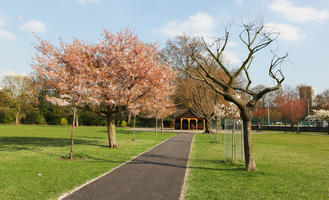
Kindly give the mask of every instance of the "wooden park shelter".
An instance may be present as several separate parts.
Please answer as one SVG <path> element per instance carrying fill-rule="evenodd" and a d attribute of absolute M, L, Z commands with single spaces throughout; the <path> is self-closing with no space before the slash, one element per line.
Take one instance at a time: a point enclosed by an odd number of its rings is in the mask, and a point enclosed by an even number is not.
<path fill-rule="evenodd" d="M 174 129 L 181 130 L 204 130 L 205 128 L 205 119 L 199 116 L 190 110 L 186 109 L 182 110 L 179 110 L 173 115 L 174 119 Z"/>

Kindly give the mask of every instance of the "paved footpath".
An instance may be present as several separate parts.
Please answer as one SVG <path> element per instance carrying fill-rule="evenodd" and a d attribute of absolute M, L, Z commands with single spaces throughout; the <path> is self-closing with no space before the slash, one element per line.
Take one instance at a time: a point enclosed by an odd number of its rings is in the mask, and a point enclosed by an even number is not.
<path fill-rule="evenodd" d="M 141 155 L 130 162 L 116 169 L 110 173 L 83 187 L 75 192 L 64 198 L 66 200 L 70 199 L 83 200 L 98 200 L 102 199 L 119 200 L 155 200 L 159 199 L 174 200 L 178 200 L 182 189 L 188 159 L 192 140 L 194 134 L 188 133 L 190 134 L 179 134 L 170 139 L 151 150 Z"/>

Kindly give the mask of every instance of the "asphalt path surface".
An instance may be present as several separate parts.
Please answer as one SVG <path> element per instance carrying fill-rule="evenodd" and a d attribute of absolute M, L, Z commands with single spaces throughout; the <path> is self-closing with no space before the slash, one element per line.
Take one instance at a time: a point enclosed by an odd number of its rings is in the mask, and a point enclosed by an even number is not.
<path fill-rule="evenodd" d="M 66 200 L 103 200 L 107 199 L 114 200 L 156 200 L 160 199 L 173 200 L 179 200 L 184 180 L 192 140 L 194 134 L 190 133 L 187 134 L 181 133 L 163 143 L 151 150 L 141 155 L 130 162 L 118 168 L 106 175 L 88 184 L 64 198 Z"/>

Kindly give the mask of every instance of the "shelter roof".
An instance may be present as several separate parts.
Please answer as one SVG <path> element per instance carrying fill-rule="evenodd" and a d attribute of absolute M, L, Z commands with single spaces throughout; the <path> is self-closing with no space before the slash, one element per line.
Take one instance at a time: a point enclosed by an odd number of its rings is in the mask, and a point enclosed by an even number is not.
<path fill-rule="evenodd" d="M 173 117 L 176 118 L 204 118 L 202 117 L 201 117 L 192 111 L 188 109 L 177 109 L 176 113 L 173 114 Z"/>

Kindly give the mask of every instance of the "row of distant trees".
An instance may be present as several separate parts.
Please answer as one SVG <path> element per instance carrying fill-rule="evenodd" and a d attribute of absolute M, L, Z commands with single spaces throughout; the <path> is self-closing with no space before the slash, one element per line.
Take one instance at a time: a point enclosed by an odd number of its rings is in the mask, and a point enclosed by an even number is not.
<path fill-rule="evenodd" d="M 315 100 L 316 104 L 312 106 L 308 104 L 306 99 L 301 99 L 299 93 L 299 87 L 293 88 L 287 86 L 277 91 L 272 93 L 260 101 L 255 111 L 255 122 L 257 121 L 266 124 L 269 122 L 271 124 L 275 122 L 280 122 L 292 124 L 292 125 L 302 120 L 305 120 L 307 116 L 311 114 L 317 110 L 329 110 L 329 89 L 327 89 L 321 93 L 316 96 Z"/>
<path fill-rule="evenodd" d="M 3 77 L 1 81 L 2 85 L 2 89 L 0 91 L 0 123 L 11 124 L 11 123 L 20 124 L 53 125 L 66 125 L 72 123 L 72 114 L 71 109 L 67 106 L 61 106 L 53 104 L 46 99 L 47 91 L 38 88 L 38 85 L 32 76 L 13 75 Z M 87 125 L 102 126 L 106 125 L 106 120 L 90 111 L 80 110 L 78 112 L 77 125 Z M 118 115 L 116 122 L 119 126 L 123 120 L 126 120 L 123 115 Z"/>
<path fill-rule="evenodd" d="M 307 105 L 307 100 L 300 98 L 299 91 L 299 86 L 294 88 L 287 85 L 288 86 L 283 87 L 276 91 L 264 96 L 257 104 L 254 111 L 254 115 L 252 120 L 253 124 L 266 124 L 270 123 L 270 125 L 279 124 L 283 123 L 292 125 L 300 121 L 305 120 L 308 115 L 312 114 L 317 110 L 329 110 L 329 88 L 316 96 L 315 100 L 316 104 L 313 106 Z M 177 83 L 177 87 L 178 89 L 175 96 L 176 102 L 179 105 L 183 105 L 187 107 L 210 122 L 216 118 L 216 105 L 223 104 L 228 106 L 227 102 L 222 97 L 212 90 L 205 84 L 187 77 L 181 77 Z M 265 86 L 259 85 L 254 88 L 259 91 Z M 231 118 L 230 116 L 226 116 L 226 118 Z M 208 124 L 206 128 L 211 125 Z"/>
<path fill-rule="evenodd" d="M 35 80 L 30 76 L 16 75 L 4 76 L 1 80 L 0 79 L 2 88 L 0 91 L 0 123 L 5 124 L 24 124 L 47 125 L 67 125 L 72 123 L 72 110 L 67 106 L 60 106 L 49 102 L 46 98 L 47 92 L 43 90 L 39 90 Z M 90 111 L 79 109 L 77 112 L 77 125 L 94 126 L 106 126 L 106 120 L 102 117 Z M 132 113 L 125 111 L 117 113 L 115 120 L 116 125 L 121 126 L 132 125 L 133 120 Z M 144 115 L 136 115 L 136 126 L 145 127 L 153 127 L 155 124 L 155 117 Z M 165 125 L 169 127 L 170 119 L 165 119 Z"/>
<path fill-rule="evenodd" d="M 66 125 L 72 123 L 72 113 L 68 107 L 55 105 L 46 100 L 46 91 L 38 90 L 32 78 L 28 76 L 13 75 L 3 77 L 2 81 L 2 88 L 0 91 L 0 123 L 14 123 L 50 125 Z M 298 87 L 292 88 L 287 86 L 267 96 L 258 102 L 254 115 L 253 122 L 267 124 L 269 120 L 272 124 L 276 122 L 287 122 L 292 124 L 304 119 L 308 114 L 307 102 L 299 98 Z M 214 119 L 215 113 L 214 106 L 221 102 L 225 102 L 222 97 L 214 92 L 204 84 L 186 77 L 176 80 L 176 87 L 175 100 L 177 105 L 190 109 L 199 115 L 210 121 Z M 91 125 L 102 126 L 106 125 L 106 120 L 98 115 L 92 112 L 80 109 L 77 114 L 77 123 L 81 125 Z M 318 110 L 322 109 L 329 110 L 329 88 L 317 95 L 316 100 L 317 104 L 310 109 Z M 129 126 L 132 121 L 132 115 L 127 112 L 120 112 L 116 117 L 115 121 L 117 125 L 125 125 L 125 121 Z M 153 122 L 141 116 L 137 116 L 137 126 L 151 126 Z"/>

